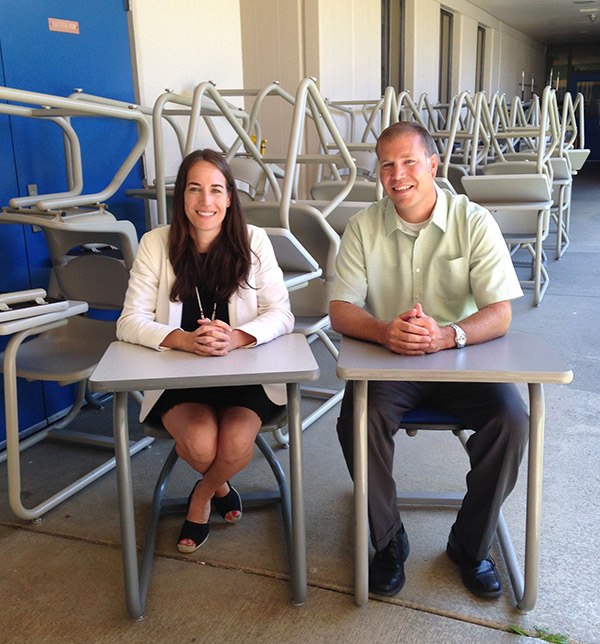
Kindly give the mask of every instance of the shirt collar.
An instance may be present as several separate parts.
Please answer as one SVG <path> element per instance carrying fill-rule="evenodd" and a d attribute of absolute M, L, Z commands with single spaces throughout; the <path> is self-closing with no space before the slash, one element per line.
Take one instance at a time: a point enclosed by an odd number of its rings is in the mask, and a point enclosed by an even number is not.
<path fill-rule="evenodd" d="M 446 231 L 447 224 L 448 206 L 446 193 L 435 184 L 434 185 L 437 196 L 436 203 L 433 210 L 431 221 L 444 232 Z"/>
<path fill-rule="evenodd" d="M 436 196 L 437 196 L 431 219 L 432 224 L 433 223 L 445 233 L 447 224 L 447 195 L 435 183 Z M 391 200 L 387 196 L 383 198 L 384 216 L 384 224 L 386 236 L 388 236 L 395 231 L 401 229 L 399 217 Z"/>

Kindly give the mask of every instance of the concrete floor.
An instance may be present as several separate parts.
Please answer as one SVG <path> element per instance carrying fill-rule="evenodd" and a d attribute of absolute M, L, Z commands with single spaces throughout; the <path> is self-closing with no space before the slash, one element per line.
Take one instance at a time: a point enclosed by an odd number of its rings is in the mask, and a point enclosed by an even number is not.
<path fill-rule="evenodd" d="M 541 306 L 534 309 L 530 292 L 514 304 L 513 329 L 540 334 L 572 367 L 575 379 L 570 385 L 546 387 L 546 428 L 539 597 L 536 608 L 527 615 L 517 614 L 499 553 L 495 553 L 508 591 L 497 601 L 481 601 L 470 596 L 443 550 L 455 511 L 447 508 L 404 508 L 403 517 L 411 542 L 406 586 L 395 599 L 371 598 L 367 607 L 357 608 L 352 599 L 352 487 L 335 435 L 336 407 L 304 433 L 304 450 L 309 594 L 304 607 L 291 606 L 279 519 L 275 508 L 249 509 L 237 527 L 214 520 L 209 541 L 194 555 L 182 555 L 174 548 L 182 516 L 168 516 L 161 523 L 145 618 L 137 623 L 128 617 L 124 603 L 115 474 L 111 472 L 31 525 L 13 517 L 7 503 L 6 464 L 0 465 L 0 642 L 368 642 L 469 643 L 524 642 L 530 639 L 509 633 L 513 624 L 533 634 L 536 627 L 569 635 L 572 642 L 600 642 L 600 604 L 597 591 L 598 559 L 600 428 L 598 421 L 600 346 L 596 327 L 600 311 L 600 168 L 588 163 L 575 179 L 570 247 L 561 261 L 547 260 L 551 282 Z M 396 469 L 399 488 L 463 491 L 466 459 L 457 440 L 450 435 L 423 432 L 416 438 L 398 436 Z M 44 442 L 22 453 L 23 501 L 30 507 L 97 464 L 102 457 L 93 449 Z M 154 482 L 169 445 L 157 442 L 132 459 L 138 533 L 143 530 Z M 519 558 L 524 545 L 525 469 L 505 508 L 505 514 Z M 234 480 L 238 489 L 253 490 L 272 485 L 270 473 L 258 453 L 250 466 Z M 110 433 L 110 403 L 101 412 L 83 411 L 76 425 Z M 178 464 L 171 486 L 174 495 L 186 496 L 195 478 L 187 466 Z M 325 381 L 334 381 L 334 363 L 315 346 Z M 287 451 L 278 449 L 281 462 L 287 470 Z"/>

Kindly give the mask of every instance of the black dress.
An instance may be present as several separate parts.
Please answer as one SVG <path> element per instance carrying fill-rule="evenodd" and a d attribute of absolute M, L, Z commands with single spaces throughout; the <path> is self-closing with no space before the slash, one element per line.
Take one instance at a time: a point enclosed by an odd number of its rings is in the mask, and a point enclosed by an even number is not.
<path fill-rule="evenodd" d="M 166 412 L 177 404 L 190 402 L 207 404 L 217 409 L 221 409 L 229 407 L 245 407 L 255 412 L 263 422 L 268 421 L 281 408 L 269 399 L 261 385 L 246 385 L 242 386 L 229 386 L 165 390 L 152 408 L 150 415 L 159 418 Z M 202 308 L 205 316 L 211 318 L 218 319 L 229 324 L 229 318 L 227 302 L 217 302 L 215 307 L 214 296 L 205 292 L 198 287 L 198 296 L 202 304 Z M 197 320 L 201 317 L 198 299 L 195 294 L 183 302 L 181 328 L 185 331 L 193 331 L 198 327 Z"/>

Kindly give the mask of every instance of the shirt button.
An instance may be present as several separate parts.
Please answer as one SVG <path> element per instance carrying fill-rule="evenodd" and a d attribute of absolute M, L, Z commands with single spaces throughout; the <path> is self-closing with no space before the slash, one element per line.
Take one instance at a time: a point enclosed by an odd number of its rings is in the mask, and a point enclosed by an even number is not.
<path fill-rule="evenodd" d="M 418 273 L 422 271 L 421 270 L 420 268 L 416 268 L 415 271 L 416 272 Z"/>

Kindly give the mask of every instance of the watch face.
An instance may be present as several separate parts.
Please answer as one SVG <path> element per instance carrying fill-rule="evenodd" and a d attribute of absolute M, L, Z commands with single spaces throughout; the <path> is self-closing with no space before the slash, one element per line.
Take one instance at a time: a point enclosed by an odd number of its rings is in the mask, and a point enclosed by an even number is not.
<path fill-rule="evenodd" d="M 455 342 L 457 348 L 463 348 L 466 343 L 466 335 L 461 327 L 455 324 L 452 325 L 455 332 Z"/>

